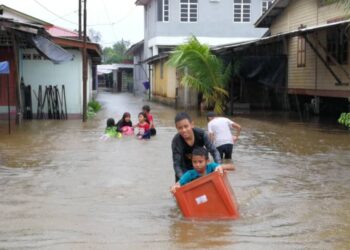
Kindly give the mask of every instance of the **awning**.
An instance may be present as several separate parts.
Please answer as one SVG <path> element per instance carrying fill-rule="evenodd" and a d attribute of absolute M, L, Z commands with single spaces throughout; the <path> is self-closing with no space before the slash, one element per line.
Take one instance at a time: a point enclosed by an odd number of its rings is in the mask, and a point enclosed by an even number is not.
<path fill-rule="evenodd" d="M 70 53 L 69 53 L 64 49 L 58 45 L 54 43 L 48 39 L 44 37 L 39 35 L 34 35 L 36 36 L 31 36 L 31 40 L 38 51 L 40 52 L 46 57 L 54 63 L 57 64 L 73 60 L 74 56 Z"/>
<path fill-rule="evenodd" d="M 350 20 L 343 20 L 345 21 L 341 21 L 332 23 L 321 24 L 317 25 L 286 32 L 276 34 L 271 36 L 265 37 L 251 41 L 238 43 L 229 44 L 213 47 L 212 50 L 217 53 L 219 53 L 229 49 L 235 50 L 236 49 L 241 49 L 248 46 L 255 45 L 265 44 L 270 43 L 285 37 L 293 37 L 322 30 L 329 28 L 350 24 Z"/>

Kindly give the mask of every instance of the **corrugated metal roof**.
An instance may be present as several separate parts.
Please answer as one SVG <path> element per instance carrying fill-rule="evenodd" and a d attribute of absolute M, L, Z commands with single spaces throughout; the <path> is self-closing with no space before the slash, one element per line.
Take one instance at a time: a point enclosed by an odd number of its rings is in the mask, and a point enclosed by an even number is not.
<path fill-rule="evenodd" d="M 133 69 L 134 67 L 134 65 L 132 64 L 102 64 L 97 66 L 97 70 L 98 74 L 107 74 L 113 72 L 113 70 L 126 69 Z"/>
<path fill-rule="evenodd" d="M 260 44 L 269 43 L 277 39 L 285 37 L 289 37 L 301 35 L 306 33 L 310 33 L 316 31 L 332 27 L 350 24 L 350 20 L 345 20 L 343 21 L 342 21 L 331 23 L 324 24 L 302 28 L 296 30 L 280 33 L 271 36 L 265 37 L 247 42 L 236 43 L 219 46 L 213 47 L 212 50 L 219 53 L 228 49 L 243 48 L 243 47 L 255 44 Z"/>
<path fill-rule="evenodd" d="M 143 48 L 144 44 L 144 40 L 142 40 L 132 45 L 131 46 L 126 52 L 126 54 L 131 55 L 132 55 L 137 51 L 142 48 Z"/>

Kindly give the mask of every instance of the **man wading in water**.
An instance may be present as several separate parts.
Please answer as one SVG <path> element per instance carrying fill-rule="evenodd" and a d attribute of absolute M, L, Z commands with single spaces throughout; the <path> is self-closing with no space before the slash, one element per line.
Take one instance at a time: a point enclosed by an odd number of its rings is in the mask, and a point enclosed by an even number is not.
<path fill-rule="evenodd" d="M 180 112 L 175 117 L 175 125 L 178 132 L 174 137 L 172 141 L 172 145 L 173 165 L 175 173 L 175 177 L 176 183 L 182 175 L 188 170 L 193 169 L 192 160 L 192 150 L 197 147 L 205 147 L 212 156 L 216 163 L 221 163 L 221 159 L 218 151 L 209 139 L 207 133 L 202 129 L 194 127 L 191 117 L 185 112 Z"/>

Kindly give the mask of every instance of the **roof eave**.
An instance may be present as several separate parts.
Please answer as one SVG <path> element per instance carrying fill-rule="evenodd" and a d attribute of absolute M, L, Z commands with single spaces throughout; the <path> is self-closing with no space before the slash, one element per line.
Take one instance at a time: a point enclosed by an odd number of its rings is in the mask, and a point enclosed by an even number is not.
<path fill-rule="evenodd" d="M 135 4 L 138 5 L 144 5 L 144 6 L 150 3 L 152 1 L 150 0 L 136 0 Z"/>
<path fill-rule="evenodd" d="M 284 10 L 289 4 L 290 0 L 276 0 L 268 10 L 261 16 L 259 18 L 254 24 L 256 28 L 269 28 L 271 25 L 273 21 L 280 13 L 284 11 Z"/>
<path fill-rule="evenodd" d="M 4 9 L 10 12 L 15 13 L 25 18 L 31 19 L 33 21 L 40 24 L 41 25 L 52 25 L 52 24 L 37 18 L 24 13 L 16 10 L 7 6 L 3 4 L 1 4 L 0 7 L 0 9 Z"/>

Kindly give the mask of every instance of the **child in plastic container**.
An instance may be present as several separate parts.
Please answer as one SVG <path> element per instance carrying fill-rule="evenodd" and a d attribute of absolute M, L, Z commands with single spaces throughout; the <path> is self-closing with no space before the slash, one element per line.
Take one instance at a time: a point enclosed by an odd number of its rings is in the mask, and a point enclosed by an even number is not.
<path fill-rule="evenodd" d="M 138 129 L 139 131 L 137 135 L 138 139 L 150 139 L 150 127 L 149 122 L 145 113 L 141 112 L 140 112 L 138 116 L 138 120 L 139 120 L 138 124 L 137 124 L 132 127 L 138 127 Z"/>
<path fill-rule="evenodd" d="M 119 120 L 116 126 L 117 126 L 117 130 L 123 134 L 124 135 L 133 135 L 134 133 L 132 125 L 131 116 L 129 112 L 125 112 L 122 117 L 123 118 Z"/>
<path fill-rule="evenodd" d="M 209 162 L 209 158 L 208 151 L 203 147 L 197 147 L 193 149 L 192 154 L 192 162 L 194 169 L 190 170 L 189 170 L 182 175 L 178 182 L 175 183 L 171 188 L 171 193 L 175 193 L 177 188 L 205 175 L 209 174 L 215 171 L 217 171 L 221 174 L 223 174 L 225 170 L 226 171 L 231 170 L 235 170 L 235 166 L 231 163 L 227 164 L 221 164 L 221 165 L 215 162 Z"/>
<path fill-rule="evenodd" d="M 105 129 L 105 134 L 100 137 L 100 139 L 105 140 L 106 140 L 113 137 L 116 138 L 121 138 L 122 136 L 122 134 L 121 133 L 117 131 L 117 126 L 116 128 L 115 120 L 112 118 L 108 118 L 106 124 L 107 122 L 107 125 Z"/>

